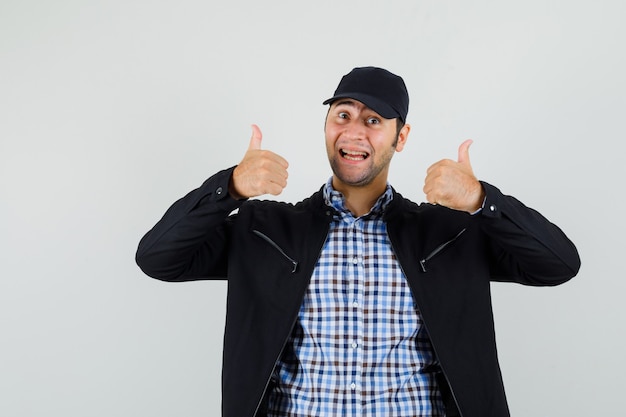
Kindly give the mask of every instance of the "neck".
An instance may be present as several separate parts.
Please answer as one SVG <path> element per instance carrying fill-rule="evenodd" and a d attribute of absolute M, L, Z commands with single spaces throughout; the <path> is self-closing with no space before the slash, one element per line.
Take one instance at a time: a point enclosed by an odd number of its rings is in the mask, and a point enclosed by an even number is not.
<path fill-rule="evenodd" d="M 333 188 L 342 193 L 345 199 L 346 208 L 356 217 L 364 215 L 371 211 L 372 208 L 379 197 L 385 192 L 387 184 L 385 180 L 372 183 L 365 186 L 352 186 L 344 184 L 339 181 L 334 176 L 333 181 Z"/>

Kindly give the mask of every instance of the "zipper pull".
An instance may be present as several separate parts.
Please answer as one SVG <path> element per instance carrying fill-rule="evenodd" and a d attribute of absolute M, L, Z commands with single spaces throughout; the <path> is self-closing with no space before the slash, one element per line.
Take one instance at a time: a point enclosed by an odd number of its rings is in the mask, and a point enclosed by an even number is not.
<path fill-rule="evenodd" d="M 293 267 L 291 273 L 296 273 L 298 265 L 298 261 L 293 259 L 285 253 L 283 249 L 269 237 L 263 233 L 257 230 L 253 230 L 251 231 L 264 240 L 268 243 L 280 253 L 285 259 L 291 263 Z"/>
<path fill-rule="evenodd" d="M 427 272 L 426 263 L 428 261 L 442 251 L 451 244 L 455 242 L 466 230 L 464 227 L 457 235 L 450 240 L 441 244 L 437 247 L 429 254 L 423 259 L 419 262 L 422 270 L 425 274 Z"/>

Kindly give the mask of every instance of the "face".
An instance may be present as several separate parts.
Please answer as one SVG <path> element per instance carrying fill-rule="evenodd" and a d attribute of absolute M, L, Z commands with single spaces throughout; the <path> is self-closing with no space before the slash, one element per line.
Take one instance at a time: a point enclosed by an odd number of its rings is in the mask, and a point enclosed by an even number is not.
<path fill-rule="evenodd" d="M 340 192 L 349 187 L 371 187 L 380 188 L 386 186 L 389 167 L 390 162 L 395 152 L 403 149 L 410 129 L 409 125 L 405 125 L 398 135 L 396 119 L 385 119 L 359 101 L 351 99 L 339 99 L 331 105 L 326 119 L 325 128 L 326 145 L 329 161 L 334 174 L 332 186 Z"/>

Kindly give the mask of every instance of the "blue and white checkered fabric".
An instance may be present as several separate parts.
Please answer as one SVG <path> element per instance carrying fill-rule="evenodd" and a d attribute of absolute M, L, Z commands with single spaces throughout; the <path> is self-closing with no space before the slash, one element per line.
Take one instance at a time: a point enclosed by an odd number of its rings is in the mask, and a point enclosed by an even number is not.
<path fill-rule="evenodd" d="M 340 213 L 334 220 L 309 285 L 292 335 L 275 370 L 276 387 L 269 398 L 268 417 L 351 416 L 381 416 L 392 417 L 445 416 L 435 377 L 439 367 L 407 282 L 390 244 L 382 214 L 393 196 L 390 185 L 367 215 L 356 218 L 345 208 L 343 195 L 333 190 L 329 179 L 324 191 L 326 202 Z"/>

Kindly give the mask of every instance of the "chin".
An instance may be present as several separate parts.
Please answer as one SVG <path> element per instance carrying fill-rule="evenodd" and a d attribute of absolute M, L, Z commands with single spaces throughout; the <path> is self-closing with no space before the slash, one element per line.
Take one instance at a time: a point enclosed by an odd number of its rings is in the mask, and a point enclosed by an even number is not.
<path fill-rule="evenodd" d="M 353 187 L 363 187 L 368 185 L 372 183 L 374 179 L 367 176 L 347 175 L 344 174 L 335 170 L 334 173 L 335 178 L 342 184 Z"/>

